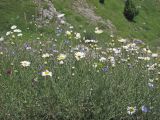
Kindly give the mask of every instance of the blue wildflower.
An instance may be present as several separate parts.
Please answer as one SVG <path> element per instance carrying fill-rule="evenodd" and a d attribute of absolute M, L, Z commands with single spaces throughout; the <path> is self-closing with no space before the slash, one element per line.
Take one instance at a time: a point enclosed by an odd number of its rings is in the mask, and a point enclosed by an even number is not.
<path fill-rule="evenodd" d="M 143 105 L 141 108 L 142 112 L 146 113 L 149 112 L 149 108 L 147 106 Z"/>
<path fill-rule="evenodd" d="M 70 45 L 70 41 L 68 40 L 64 40 L 64 44 L 66 45 Z"/>
<path fill-rule="evenodd" d="M 106 66 L 102 68 L 103 73 L 104 72 L 108 72 L 108 66 Z"/>
<path fill-rule="evenodd" d="M 24 48 L 30 47 L 31 46 L 27 43 L 24 43 Z"/>
<path fill-rule="evenodd" d="M 155 86 L 154 84 L 149 82 L 148 85 L 148 87 L 152 89 L 156 87 Z"/>

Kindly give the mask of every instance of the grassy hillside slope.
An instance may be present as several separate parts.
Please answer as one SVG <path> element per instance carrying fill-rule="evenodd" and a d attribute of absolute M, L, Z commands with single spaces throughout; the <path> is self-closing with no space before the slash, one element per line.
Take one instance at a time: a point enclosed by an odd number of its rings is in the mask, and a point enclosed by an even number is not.
<path fill-rule="evenodd" d="M 123 17 L 124 0 L 106 0 L 106 5 L 100 5 L 97 0 L 52 0 L 52 2 L 46 2 L 46 0 L 35 0 L 35 4 L 32 0 L 0 0 L 0 12 L 1 16 L 0 21 L 0 120 L 159 120 L 160 116 L 160 64 L 160 51 L 155 47 L 159 45 L 159 6 L 156 5 L 160 2 L 153 0 L 151 1 L 147 0 L 136 3 L 141 6 L 140 15 L 136 18 L 134 23 L 129 22 Z M 133 40 L 133 38 L 146 40 L 146 42 L 139 40 Z M 155 50 L 150 49 L 151 45 Z"/>
<path fill-rule="evenodd" d="M 135 2 L 137 7 L 139 7 L 140 14 L 136 17 L 135 22 L 135 23 L 128 22 L 124 17 L 123 15 L 124 5 L 124 0 L 106 0 L 106 4 L 103 6 L 99 4 L 98 5 L 98 0 L 91 0 L 93 1 L 88 1 L 90 4 L 95 6 L 96 7 L 95 9 L 98 15 L 99 15 L 106 19 L 109 18 L 117 28 L 119 36 L 120 35 L 126 37 L 132 37 L 147 40 L 150 44 L 155 45 L 160 45 L 160 23 L 159 25 L 160 17 L 160 1 L 156 0 L 136 0 Z"/>
<path fill-rule="evenodd" d="M 0 31 L 8 30 L 10 26 L 13 26 L 11 25 L 15 24 L 20 27 L 22 28 L 20 29 L 26 29 L 27 26 L 32 18 L 32 15 L 36 14 L 35 13 L 35 5 L 34 5 L 32 0 L 1 0 L 0 3 L 0 13 L 1 17 L 0 22 Z"/>
<path fill-rule="evenodd" d="M 160 44 L 160 23 L 159 25 L 160 17 L 160 6 L 159 8 L 160 2 L 157 0 L 139 0 L 135 1 L 137 7 L 138 5 L 140 12 L 140 13 L 136 18 L 134 23 L 129 22 L 124 18 L 123 14 L 124 4 L 124 0 L 112 0 L 106 0 L 106 1 L 105 5 L 103 5 L 99 4 L 98 0 L 87 0 L 87 1 L 92 8 L 94 8 L 95 12 L 96 12 L 97 16 L 100 16 L 106 20 L 106 19 L 110 19 L 116 27 L 117 29 L 117 36 L 141 39 L 147 41 L 147 43 L 153 46 L 159 46 Z M 28 1 L 20 0 L 1 0 L 0 3 L 0 12 L 1 16 L 0 23 L 0 31 L 7 31 L 10 26 L 14 24 L 18 25 L 22 30 L 29 26 L 31 28 L 30 33 L 31 31 L 33 35 L 34 28 L 33 26 L 28 23 L 33 20 L 32 15 L 35 15 L 35 6 L 32 0 L 26 0 Z M 93 32 L 96 25 L 94 25 L 83 16 L 77 13 L 78 12 L 73 9 L 73 4 L 74 0 L 52 0 L 57 10 L 65 14 L 65 18 L 66 17 L 68 22 L 72 24 L 78 31 L 82 31 L 85 29 L 91 33 Z M 108 39 L 109 33 L 106 32 L 106 35 L 101 36 L 101 40 Z"/>

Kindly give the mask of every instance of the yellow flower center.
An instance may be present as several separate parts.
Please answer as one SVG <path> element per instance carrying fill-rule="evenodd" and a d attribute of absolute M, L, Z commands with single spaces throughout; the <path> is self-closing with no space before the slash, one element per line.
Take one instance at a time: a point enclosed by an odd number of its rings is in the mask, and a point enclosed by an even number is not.
<path fill-rule="evenodd" d="M 48 71 L 44 73 L 47 75 L 50 73 Z"/>
<path fill-rule="evenodd" d="M 134 108 L 132 108 L 134 107 L 130 108 L 130 112 L 134 112 Z"/>

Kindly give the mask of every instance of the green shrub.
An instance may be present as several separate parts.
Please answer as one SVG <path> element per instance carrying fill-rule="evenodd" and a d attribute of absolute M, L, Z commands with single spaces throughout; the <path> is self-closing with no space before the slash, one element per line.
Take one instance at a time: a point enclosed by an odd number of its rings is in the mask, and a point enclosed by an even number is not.
<path fill-rule="evenodd" d="M 104 1 L 106 0 L 100 0 L 98 1 L 102 4 L 104 4 Z"/>
<path fill-rule="evenodd" d="M 132 0 L 126 0 L 125 5 L 124 12 L 124 16 L 125 16 L 127 20 L 132 21 L 134 20 L 135 16 L 137 16 L 139 12 L 137 8 L 135 6 Z"/>

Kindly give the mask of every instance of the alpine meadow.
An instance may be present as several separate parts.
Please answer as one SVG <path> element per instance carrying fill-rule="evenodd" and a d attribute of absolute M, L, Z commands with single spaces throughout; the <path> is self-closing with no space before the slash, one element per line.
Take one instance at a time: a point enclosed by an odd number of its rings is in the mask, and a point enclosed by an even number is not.
<path fill-rule="evenodd" d="M 160 120 L 160 29 L 160 0 L 0 0 L 0 91 L 0 120 Z"/>

